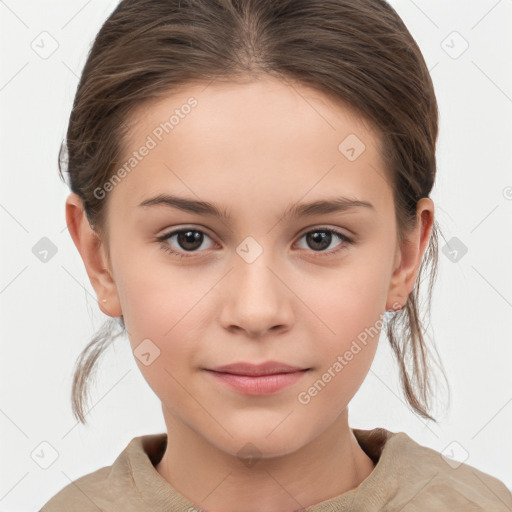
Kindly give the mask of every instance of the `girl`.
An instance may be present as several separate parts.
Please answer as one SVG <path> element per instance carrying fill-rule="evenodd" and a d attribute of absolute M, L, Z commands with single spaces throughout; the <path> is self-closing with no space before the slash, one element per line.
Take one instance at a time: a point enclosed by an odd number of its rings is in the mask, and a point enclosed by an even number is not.
<path fill-rule="evenodd" d="M 396 12 L 383 0 L 123 0 L 102 27 L 89 54 L 77 91 L 67 133 L 67 168 L 72 192 L 66 202 L 66 221 L 103 310 L 128 336 L 137 365 L 162 404 L 167 433 L 135 437 L 112 464 L 75 480 L 54 496 L 41 511 L 181 511 L 250 512 L 419 510 L 423 511 L 512 510 L 512 495 L 500 480 L 421 445 L 402 432 L 349 428 L 348 405 L 369 372 L 383 326 L 399 363 L 405 396 L 417 415 L 431 420 L 430 350 L 425 342 L 419 307 L 419 286 L 425 266 L 431 265 L 429 293 L 436 274 L 438 228 L 430 195 L 435 180 L 438 110 L 432 83 L 420 50 Z M 83 404 L 88 376 L 102 350 L 115 336 L 103 330 L 82 352 L 73 384 L 74 413 L 85 424 Z"/>

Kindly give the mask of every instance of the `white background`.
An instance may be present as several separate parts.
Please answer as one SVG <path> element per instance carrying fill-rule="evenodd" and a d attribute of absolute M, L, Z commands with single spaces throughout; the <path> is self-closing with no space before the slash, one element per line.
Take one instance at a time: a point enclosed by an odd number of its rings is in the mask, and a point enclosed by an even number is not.
<path fill-rule="evenodd" d="M 65 226 L 64 205 L 68 190 L 57 176 L 57 153 L 65 133 L 78 78 L 94 36 L 117 2 L 101 0 L 78 1 L 62 0 L 0 0 L 1 40 L 0 99 L 1 158 L 0 219 L 2 234 L 0 277 L 1 330 L 0 387 L 0 511 L 37 511 L 52 495 L 76 478 L 112 463 L 134 436 L 166 431 L 159 402 L 139 372 L 125 338 L 119 338 L 101 360 L 86 427 L 76 423 L 70 412 L 71 373 L 77 356 L 106 318 L 100 311 L 80 257 Z M 512 1 L 391 0 L 421 48 L 433 78 L 440 109 L 437 182 L 432 196 L 445 240 L 440 239 L 440 249 L 453 237 L 459 238 L 469 251 L 456 263 L 440 251 L 440 270 L 434 294 L 431 330 L 447 373 L 452 391 L 450 409 L 437 411 L 438 424 L 423 421 L 406 407 L 386 340 L 382 340 L 371 372 L 350 406 L 350 426 L 361 428 L 381 427 L 406 433 L 421 444 L 442 452 L 455 440 L 455 457 L 502 480 L 512 490 L 512 271 L 512 149 L 512 81 L 511 54 Z M 45 60 L 35 53 L 30 44 L 45 30 L 59 43 L 56 51 Z M 49 469 L 42 469 L 30 455 L 46 440 L 59 454 Z M 31 251 L 40 238 L 47 237 L 58 247 L 55 256 L 43 264 Z M 447 43 L 457 52 L 463 42 L 451 33 L 456 30 L 470 45 L 456 60 L 445 51 Z"/>

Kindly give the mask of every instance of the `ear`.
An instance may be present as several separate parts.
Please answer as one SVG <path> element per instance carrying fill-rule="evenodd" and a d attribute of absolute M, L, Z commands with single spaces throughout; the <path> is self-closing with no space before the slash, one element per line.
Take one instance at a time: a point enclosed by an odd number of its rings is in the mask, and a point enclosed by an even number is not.
<path fill-rule="evenodd" d="M 401 247 L 398 246 L 395 261 L 395 265 L 390 284 L 386 305 L 386 309 L 396 310 L 398 305 L 405 306 L 408 297 L 414 288 L 414 286 L 421 263 L 422 258 L 430 239 L 434 218 L 434 202 L 429 198 L 421 198 L 417 204 L 416 224 L 414 230 L 405 234 L 405 239 Z"/>
<path fill-rule="evenodd" d="M 112 276 L 111 266 L 105 251 L 104 243 L 96 232 L 91 228 L 85 213 L 81 199 L 77 194 L 71 192 L 66 201 L 65 210 L 67 226 L 74 243 L 78 250 L 84 263 L 88 276 L 98 298 L 98 303 L 102 312 L 109 316 L 114 317 L 122 316 L 122 312 L 115 282 Z"/>

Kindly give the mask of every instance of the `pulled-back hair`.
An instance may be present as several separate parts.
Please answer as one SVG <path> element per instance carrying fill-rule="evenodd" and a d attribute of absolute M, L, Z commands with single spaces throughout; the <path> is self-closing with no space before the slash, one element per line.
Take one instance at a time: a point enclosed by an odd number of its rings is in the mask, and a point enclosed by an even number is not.
<path fill-rule="evenodd" d="M 105 241 L 106 199 L 94 192 L 114 175 L 121 162 L 128 130 L 127 119 L 142 103 L 165 97 L 189 84 L 216 81 L 241 81 L 266 75 L 311 87 L 351 107 L 381 135 L 382 153 L 393 194 L 399 243 L 415 224 L 417 204 L 420 198 L 429 197 L 436 175 L 436 144 L 438 133 L 438 108 L 431 78 L 419 47 L 394 9 L 383 0 L 122 0 L 102 26 L 92 45 L 77 88 L 66 137 L 59 154 L 59 173 L 66 165 L 71 190 L 81 198 L 90 225 Z M 403 309 L 395 313 L 386 323 L 385 332 L 399 366 L 401 384 L 408 404 L 422 417 L 434 420 L 430 412 L 433 394 L 430 350 L 426 341 L 419 291 L 426 269 L 430 267 L 425 314 L 430 314 L 432 288 L 437 274 L 439 225 L 434 219 L 430 240 L 423 257 L 414 288 Z M 104 349 L 118 336 L 126 332 L 122 316 L 107 321 L 77 358 L 72 387 L 72 405 L 75 416 L 85 424 L 84 403 L 87 397 L 88 379 Z"/>

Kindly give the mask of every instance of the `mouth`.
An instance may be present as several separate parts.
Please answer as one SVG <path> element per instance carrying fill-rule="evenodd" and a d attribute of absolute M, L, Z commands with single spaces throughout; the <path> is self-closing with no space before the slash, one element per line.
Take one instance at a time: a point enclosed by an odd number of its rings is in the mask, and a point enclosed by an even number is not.
<path fill-rule="evenodd" d="M 304 376 L 312 368 L 302 368 L 274 362 L 269 362 L 258 365 L 254 365 L 249 363 L 238 363 L 204 370 L 209 374 L 218 382 L 239 393 L 250 395 L 267 395 L 276 393 L 294 384 Z"/>
<path fill-rule="evenodd" d="M 311 368 L 306 368 L 298 366 L 292 366 L 284 363 L 273 361 L 269 361 L 259 364 L 254 364 L 246 362 L 239 362 L 207 369 L 214 372 L 224 373 L 242 376 L 259 377 L 271 375 L 286 374 L 309 370 Z"/>

